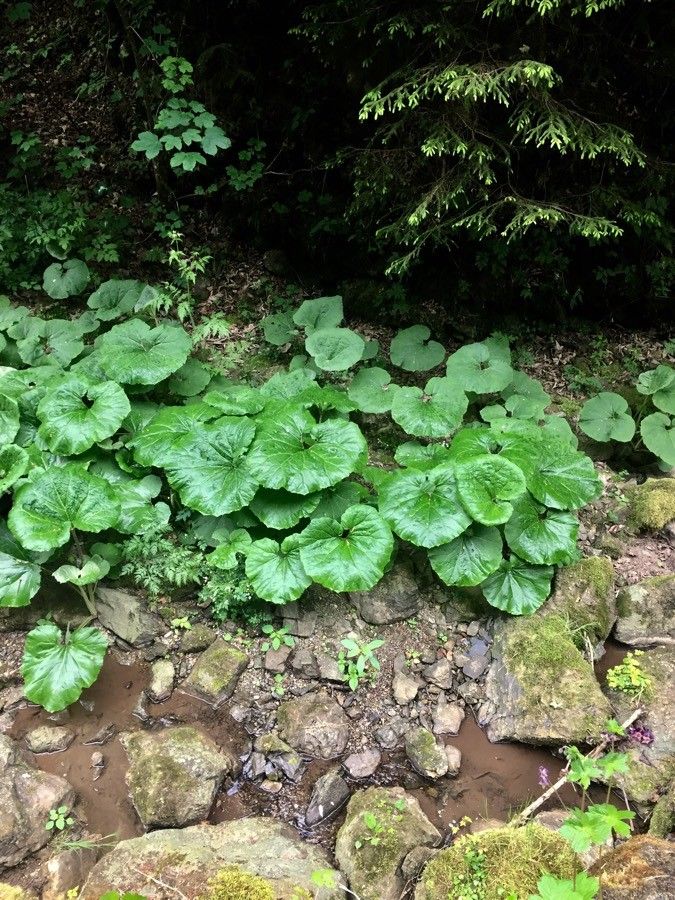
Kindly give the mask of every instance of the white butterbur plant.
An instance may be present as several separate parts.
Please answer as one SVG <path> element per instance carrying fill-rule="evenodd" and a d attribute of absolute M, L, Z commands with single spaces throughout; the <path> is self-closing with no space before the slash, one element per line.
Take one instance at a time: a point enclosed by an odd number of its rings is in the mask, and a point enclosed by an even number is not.
<path fill-rule="evenodd" d="M 7 301 L 0 308 L 3 367 L 0 371 L 0 489 L 6 496 L 7 518 L 0 525 L 0 606 L 17 607 L 31 603 L 46 573 L 77 588 L 92 618 L 96 615 L 96 583 L 119 573 L 119 542 L 126 537 L 173 531 L 203 535 L 207 566 L 240 574 L 260 599 L 278 605 L 299 599 L 313 582 L 338 593 L 373 589 L 406 544 L 425 550 L 432 569 L 447 586 L 480 588 L 488 604 L 514 615 L 532 614 L 549 596 L 555 566 L 576 559 L 577 510 L 600 494 L 600 483 L 590 459 L 576 449 L 574 436 L 564 419 L 545 413 L 550 400 L 538 383 L 513 369 L 507 339 L 497 335 L 449 355 L 423 325 L 406 328 L 392 340 L 390 362 L 398 374 L 389 372 L 377 344 L 344 327 L 341 297 L 306 300 L 293 313 L 271 316 L 261 326 L 271 343 L 294 354 L 289 366 L 256 387 L 222 379 L 192 355 L 191 337 L 179 324 L 144 322 L 142 297 L 153 289 L 138 282 L 112 280 L 95 290 L 79 318 L 43 321 Z M 28 636 L 23 668 L 27 697 L 53 711 L 64 708 L 95 680 L 105 655 L 105 636 L 89 624 L 63 632 L 52 622 L 43 622 Z M 406 432 L 389 467 L 372 465 L 366 431 L 373 415 Z M 408 383 L 429 371 L 422 385 Z"/>

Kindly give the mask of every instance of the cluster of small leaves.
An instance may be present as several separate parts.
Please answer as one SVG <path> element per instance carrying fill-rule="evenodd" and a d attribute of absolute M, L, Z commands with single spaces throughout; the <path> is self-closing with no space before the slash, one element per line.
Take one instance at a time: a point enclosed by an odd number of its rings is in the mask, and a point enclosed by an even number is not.
<path fill-rule="evenodd" d="M 197 167 L 208 164 L 205 155 L 214 156 L 221 150 L 228 149 L 232 143 L 220 126 L 216 126 L 216 118 L 200 102 L 181 96 L 192 84 L 192 65 L 182 57 L 167 56 L 161 63 L 163 74 L 162 85 L 172 95 L 158 113 L 153 130 L 141 132 L 131 146 L 132 150 L 144 154 L 147 160 L 154 160 L 163 152 L 167 154 L 171 167 L 180 173 L 193 172 Z"/>
<path fill-rule="evenodd" d="M 641 658 L 645 652 L 639 650 L 635 650 L 626 654 L 622 662 L 609 669 L 606 676 L 608 686 L 612 689 L 625 694 L 635 701 L 639 700 L 645 693 L 649 693 L 652 684 L 650 676 L 642 669 Z"/>
<path fill-rule="evenodd" d="M 102 284 L 87 300 L 87 311 L 75 318 L 42 320 L 7 302 L 0 307 L 3 370 L 0 374 L 0 490 L 13 492 L 11 509 L 0 531 L 0 605 L 22 606 L 37 592 L 45 563 L 58 580 L 77 585 L 94 615 L 94 583 L 121 570 L 157 594 L 194 582 L 221 613 L 248 598 L 251 588 L 262 601 L 281 604 L 298 599 L 313 582 L 337 592 L 368 591 L 385 575 L 398 539 L 426 549 L 432 568 L 448 585 L 479 586 L 490 604 L 513 614 L 531 613 L 547 598 L 555 565 L 573 560 L 578 526 L 575 510 L 599 494 L 599 482 L 590 459 L 577 451 L 567 422 L 544 412 L 550 400 L 538 384 L 512 368 L 507 340 L 498 336 L 457 350 L 445 362 L 445 374 L 431 377 L 424 387 L 394 384 L 387 370 L 367 364 L 350 380 L 342 374 L 379 351 L 343 325 L 340 297 L 304 301 L 292 316 L 263 323 L 266 332 L 287 343 L 301 327 L 309 357 L 299 356 L 257 388 L 216 376 L 192 355 L 192 339 L 180 325 L 144 321 L 154 288 L 136 281 L 113 279 Z M 400 331 L 389 348 L 391 363 L 404 372 L 418 373 L 442 366 L 447 353 L 423 325 Z M 396 468 L 384 469 L 369 465 L 367 442 L 360 424 L 366 414 L 387 415 L 412 438 L 396 450 Z M 186 524 L 200 553 L 196 555 L 160 532 Z M 74 638 L 53 634 L 55 652 L 75 652 Z M 120 560 L 119 537 L 130 536 Z M 44 703 L 56 703 L 35 687 Z M 470 411 L 476 420 L 463 426 Z"/>
<path fill-rule="evenodd" d="M 645 398 L 639 409 L 631 411 L 625 398 L 615 392 L 603 391 L 586 401 L 580 413 L 579 426 L 585 434 L 597 441 L 627 443 L 631 442 L 636 434 L 639 425 L 639 434 L 643 444 L 665 468 L 669 469 L 675 466 L 675 367 L 663 364 L 638 376 L 636 386 L 637 392 Z"/>

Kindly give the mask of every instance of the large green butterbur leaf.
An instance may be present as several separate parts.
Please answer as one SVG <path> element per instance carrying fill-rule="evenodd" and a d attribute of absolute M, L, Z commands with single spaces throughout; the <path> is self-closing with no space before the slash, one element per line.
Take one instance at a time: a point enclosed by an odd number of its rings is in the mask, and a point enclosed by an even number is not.
<path fill-rule="evenodd" d="M 577 509 L 599 496 L 602 486 L 591 459 L 582 453 L 576 451 L 557 440 L 548 438 L 543 441 L 539 451 L 539 459 L 527 476 L 527 486 L 534 497 L 542 504 L 559 509 Z"/>
<path fill-rule="evenodd" d="M 260 387 L 260 394 L 272 401 L 281 402 L 293 399 L 314 385 L 316 374 L 305 367 L 298 370 L 278 372 Z"/>
<path fill-rule="evenodd" d="M 457 465 L 456 472 L 459 496 L 466 511 L 477 521 L 485 525 L 499 525 L 509 520 L 513 510 L 510 501 L 523 494 L 526 488 L 525 478 L 521 470 L 514 464 L 499 456 L 487 456 Z"/>
<path fill-rule="evenodd" d="M 339 519 L 349 507 L 357 505 L 368 497 L 368 490 L 362 485 L 353 481 L 343 481 L 332 487 L 321 490 L 319 503 L 311 514 L 311 518 L 316 519 L 324 517 Z"/>
<path fill-rule="evenodd" d="M 297 600 L 311 583 L 311 579 L 305 571 L 300 554 L 300 535 L 294 534 L 284 539 L 280 544 L 270 539 L 263 539 L 253 542 L 247 552 L 245 568 L 248 577 L 257 595 L 268 602 L 283 604 Z"/>
<path fill-rule="evenodd" d="M 498 528 L 474 525 L 451 542 L 429 550 L 429 562 L 436 573 L 446 584 L 466 587 L 478 585 L 499 567 L 502 559 L 502 538 Z"/>
<path fill-rule="evenodd" d="M 296 408 L 262 421 L 249 457 L 251 470 L 263 486 L 275 489 L 285 489 L 296 494 L 308 494 L 336 484 L 355 470 L 367 454 L 367 444 L 357 425 L 338 419 L 331 419 L 317 424 L 306 410 Z"/>
<path fill-rule="evenodd" d="M 190 358 L 169 378 L 168 385 L 169 391 L 176 396 L 188 398 L 195 397 L 206 388 L 211 380 L 211 373 L 205 365 L 195 358 Z"/>
<path fill-rule="evenodd" d="M 449 450 L 443 443 L 426 445 L 413 441 L 401 443 L 397 448 L 394 455 L 395 460 L 402 466 L 414 469 L 423 470 L 434 468 L 441 463 L 451 461 Z"/>
<path fill-rule="evenodd" d="M 341 296 L 331 296 L 305 300 L 292 316 L 293 323 L 306 329 L 307 335 L 321 328 L 333 328 L 339 326 L 343 318 L 343 305 Z"/>
<path fill-rule="evenodd" d="M 0 393 L 0 446 L 10 444 L 14 441 L 19 429 L 20 419 L 18 401 L 9 396 Z"/>
<path fill-rule="evenodd" d="M 89 269 L 84 261 L 79 259 L 70 259 L 63 262 L 56 262 L 52 264 L 44 271 L 43 280 L 43 289 L 52 299 L 61 300 L 77 295 L 83 291 L 90 279 Z"/>
<path fill-rule="evenodd" d="M 504 531 L 508 545 L 519 557 L 531 563 L 551 565 L 556 564 L 567 564 L 573 560 L 577 554 L 576 545 L 579 523 L 575 515 L 567 511 L 556 509 L 548 509 L 538 504 L 528 494 L 524 494 L 513 503 L 513 514 L 505 526 Z"/>
<path fill-rule="evenodd" d="M 498 569 L 484 581 L 481 587 L 486 600 L 493 606 L 513 615 L 529 615 L 536 611 L 548 597 L 554 570 L 553 566 L 536 566 L 523 562 L 515 557 L 508 561 L 504 560 Z"/>
<path fill-rule="evenodd" d="M 33 596 L 38 592 L 41 582 L 41 568 L 40 563 L 44 561 L 45 555 L 38 555 L 25 550 L 17 541 L 8 529 L 4 522 L 0 522 L 0 607 L 19 607 L 28 605 Z"/>
<path fill-rule="evenodd" d="M 98 676 L 104 660 L 107 644 L 104 634 L 96 628 L 84 627 L 64 634 L 55 623 L 43 621 L 27 635 L 22 666 L 25 696 L 32 702 L 38 704 L 51 713 L 61 711 L 78 699 L 84 689 L 92 685 Z"/>
<path fill-rule="evenodd" d="M 83 331 L 74 321 L 57 319 L 45 321 L 38 319 L 25 319 L 19 325 L 26 324 L 24 336 L 17 339 L 17 348 L 20 358 L 26 365 L 38 367 L 47 366 L 67 366 L 83 352 L 84 346 L 82 339 Z"/>
<path fill-rule="evenodd" d="M 319 368 L 328 371 L 344 371 L 359 362 L 365 349 L 365 342 L 359 335 L 347 328 L 321 328 L 312 332 L 305 341 L 305 348 Z"/>
<path fill-rule="evenodd" d="M 60 583 L 69 583 L 81 586 L 94 584 L 107 575 L 110 569 L 110 563 L 101 556 L 95 554 L 91 557 L 85 558 L 80 566 L 68 564 L 63 565 L 58 568 L 52 573 L 55 580 Z"/>
<path fill-rule="evenodd" d="M 471 344 L 462 347 L 450 356 L 446 365 L 447 377 L 463 390 L 479 394 L 494 393 L 504 390 L 511 382 L 514 374 L 511 366 L 508 342 L 499 338 L 489 338 L 482 342 Z"/>
<path fill-rule="evenodd" d="M 430 329 L 424 325 L 416 325 L 399 331 L 392 341 L 390 348 L 390 358 L 392 363 L 398 367 L 407 371 L 427 371 L 439 365 L 445 357 L 445 348 L 437 342 L 430 340 Z"/>
<path fill-rule="evenodd" d="M 11 444 L 0 446 L 0 495 L 6 492 L 20 478 L 25 474 L 29 466 L 29 456 L 25 449 L 16 445 Z"/>
<path fill-rule="evenodd" d="M 671 414 L 675 414 L 675 368 L 665 365 L 660 365 L 655 369 L 641 374 L 637 382 L 637 389 L 641 394 L 651 395 L 652 401 L 658 410 Z"/>
<path fill-rule="evenodd" d="M 168 523 L 170 516 L 170 508 L 165 502 L 151 503 L 160 493 L 162 486 L 162 480 L 154 475 L 149 475 L 139 480 L 119 468 L 111 461 L 106 461 L 92 465 L 91 471 L 102 477 L 112 485 L 117 499 L 120 505 L 120 515 L 115 529 L 125 534 L 141 534 L 161 529 Z"/>
<path fill-rule="evenodd" d="M 173 460 L 182 439 L 191 434 L 205 423 L 220 416 L 218 409 L 205 403 L 198 403 L 174 407 L 165 407 L 155 414 L 151 419 L 132 439 L 128 444 L 134 451 L 134 457 L 139 464 L 146 467 L 163 466 Z"/>
<path fill-rule="evenodd" d="M 415 387 L 400 387 L 394 397 L 391 410 L 392 417 L 407 433 L 415 436 L 444 437 L 450 434 L 458 428 L 468 407 L 468 400 L 465 394 L 454 386 L 447 378 L 432 378 L 427 383 L 423 391 Z"/>
<path fill-rule="evenodd" d="M 64 466 L 35 471 L 31 478 L 17 490 L 8 520 L 10 530 L 25 548 L 38 551 L 45 551 L 64 545 L 69 540 L 71 528 L 89 532 L 99 532 L 116 525 L 120 512 L 119 504 L 112 488 L 104 479 L 89 473 L 80 465 L 69 464 Z"/>
<path fill-rule="evenodd" d="M 247 555 L 252 543 L 252 539 L 246 530 L 242 529 L 234 529 L 227 534 L 224 538 L 220 538 L 218 544 L 212 553 L 208 555 L 208 563 L 216 568 L 223 570 L 230 570 L 235 568 L 238 564 L 238 555 Z"/>
<path fill-rule="evenodd" d="M 605 442 L 612 440 L 623 442 L 628 442 L 633 438 L 636 428 L 635 422 L 629 412 L 628 402 L 620 395 L 610 392 L 603 392 L 588 400 L 582 408 L 579 419 L 579 426 L 583 432 L 596 441 Z"/>
<path fill-rule="evenodd" d="M 153 328 L 141 320 L 131 319 L 97 338 L 95 345 L 101 367 L 109 378 L 123 384 L 153 385 L 159 383 L 182 367 L 191 352 L 191 339 L 182 327 L 175 325 L 160 325 Z"/>
<path fill-rule="evenodd" d="M 645 447 L 670 466 L 675 466 L 675 417 L 672 418 L 665 414 L 660 412 L 645 417 L 641 424 L 640 431 Z"/>
<path fill-rule="evenodd" d="M 449 465 L 442 465 L 427 471 L 410 469 L 394 472 L 379 487 L 379 509 L 382 515 L 400 537 L 416 545 L 429 548 L 450 542 L 468 528 L 472 521 L 460 503 L 454 469 Z"/>
<path fill-rule="evenodd" d="M 352 402 L 344 391 L 328 386 L 321 386 L 314 384 L 295 396 L 294 402 L 313 412 L 315 410 L 322 414 L 333 410 L 341 414 L 348 413 L 356 409 L 356 405 Z"/>
<path fill-rule="evenodd" d="M 97 317 L 102 321 L 110 321 L 126 315 L 134 310 L 136 304 L 147 285 L 136 280 L 126 279 L 112 279 L 102 283 L 99 287 L 87 300 L 87 305 L 90 309 L 95 311 Z"/>
<path fill-rule="evenodd" d="M 300 555 L 305 571 L 315 581 L 325 587 L 338 592 L 368 590 L 380 580 L 393 551 L 393 537 L 387 523 L 375 510 L 367 506 L 356 506 L 348 509 L 339 520 L 324 518 L 313 520 L 300 535 Z"/>
<path fill-rule="evenodd" d="M 247 418 L 230 418 L 224 417 L 214 423 L 202 425 L 179 442 L 174 454 L 164 462 L 168 480 L 177 491 L 185 505 L 206 515 L 224 515 L 247 506 L 252 500 L 258 488 L 258 482 L 246 456 L 255 434 L 255 425 Z"/>
<path fill-rule="evenodd" d="M 282 346 L 290 342 L 297 333 L 297 328 L 295 328 L 291 312 L 283 312 L 269 315 L 262 319 L 260 323 L 263 329 L 265 340 L 269 343 L 275 346 Z"/>
<path fill-rule="evenodd" d="M 37 406 L 37 415 L 41 422 L 38 434 L 40 438 L 52 452 L 66 455 L 79 454 L 114 434 L 130 412 L 130 403 L 121 387 L 113 382 L 94 383 L 85 378 L 70 378 L 47 393 Z"/>
<path fill-rule="evenodd" d="M 215 408 L 220 414 L 233 416 L 244 415 L 253 415 L 261 411 L 265 405 L 265 399 L 260 392 L 246 385 L 234 383 L 208 392 L 203 399 L 206 404 Z"/>
<path fill-rule="evenodd" d="M 362 369 L 356 374 L 348 389 L 348 396 L 362 412 L 374 414 L 388 412 L 391 408 L 398 386 L 391 382 L 391 377 L 387 371 L 376 367 Z"/>
<path fill-rule="evenodd" d="M 266 488 L 260 488 L 250 504 L 250 509 L 259 520 L 267 527 L 277 530 L 287 530 L 296 525 L 300 520 L 309 516 L 315 510 L 320 500 L 320 494 L 299 495 L 283 490 L 273 490 Z"/>

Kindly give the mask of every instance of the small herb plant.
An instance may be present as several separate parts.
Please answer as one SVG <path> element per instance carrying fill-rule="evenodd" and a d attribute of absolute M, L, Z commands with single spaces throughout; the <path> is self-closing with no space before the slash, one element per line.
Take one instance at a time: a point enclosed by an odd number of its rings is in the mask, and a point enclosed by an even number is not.
<path fill-rule="evenodd" d="M 62 831 L 67 827 L 74 825 L 74 820 L 71 816 L 68 806 L 61 806 L 50 810 L 48 819 L 45 825 L 45 830 L 55 830 Z"/>
<path fill-rule="evenodd" d="M 285 675 L 282 673 L 278 673 L 274 675 L 272 691 L 278 698 L 284 696 L 285 692 Z"/>
<path fill-rule="evenodd" d="M 606 679 L 609 687 L 625 694 L 637 702 L 646 693 L 648 694 L 651 688 L 651 678 L 642 670 L 641 659 L 645 652 L 639 650 L 635 650 L 626 654 L 622 662 L 607 671 Z"/>
<path fill-rule="evenodd" d="M 285 626 L 275 630 L 273 625 L 268 623 L 263 625 L 261 629 L 263 633 L 267 636 L 267 640 L 262 644 L 261 648 L 265 653 L 269 650 L 277 650 L 284 646 L 291 648 L 295 646 L 295 640 L 293 636 L 288 634 L 288 630 Z"/>
<path fill-rule="evenodd" d="M 385 827 L 379 820 L 375 814 L 369 811 L 365 811 L 362 817 L 366 830 L 362 837 L 355 840 L 354 845 L 356 849 L 361 849 L 366 844 L 372 847 L 378 846 L 381 840 L 381 836 L 385 829 Z"/>
<path fill-rule="evenodd" d="M 372 679 L 380 670 L 380 664 L 374 651 L 383 645 L 384 641 L 377 639 L 364 644 L 347 637 L 340 642 L 345 649 L 338 654 L 338 665 L 345 681 L 354 692 L 363 679 Z"/>

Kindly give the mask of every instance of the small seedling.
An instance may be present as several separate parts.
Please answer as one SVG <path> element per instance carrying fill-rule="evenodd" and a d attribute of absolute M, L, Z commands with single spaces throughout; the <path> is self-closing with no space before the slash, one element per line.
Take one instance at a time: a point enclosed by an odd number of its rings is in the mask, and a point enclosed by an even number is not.
<path fill-rule="evenodd" d="M 263 652 L 270 650 L 278 650 L 282 646 L 286 646 L 291 648 L 295 646 L 295 640 L 293 636 L 289 634 L 286 627 L 275 629 L 273 625 L 269 624 L 263 624 L 261 631 L 269 637 L 262 645 Z"/>
<path fill-rule="evenodd" d="M 283 696 L 285 693 L 284 681 L 285 677 L 283 673 L 277 673 L 274 677 L 274 683 L 272 688 L 272 692 L 279 697 Z"/>
<path fill-rule="evenodd" d="M 640 650 L 636 650 L 626 654 L 622 662 L 616 666 L 609 669 L 606 676 L 608 686 L 629 696 L 637 702 L 644 693 L 648 693 L 651 687 L 651 678 L 642 670 L 641 657 L 645 654 Z"/>
<path fill-rule="evenodd" d="M 338 658 L 338 665 L 342 673 L 343 678 L 353 692 L 357 689 L 361 681 L 367 678 L 372 679 L 380 669 L 380 663 L 375 655 L 374 651 L 383 645 L 384 641 L 378 639 L 362 644 L 348 637 L 340 642 L 346 651 L 340 651 Z"/>
<path fill-rule="evenodd" d="M 406 649 L 405 654 L 407 665 L 411 667 L 416 663 L 420 661 L 421 657 L 421 652 L 415 649 Z"/>
<path fill-rule="evenodd" d="M 191 622 L 187 616 L 171 618 L 170 624 L 173 630 L 191 630 L 192 626 Z"/>
<path fill-rule="evenodd" d="M 379 821 L 374 813 L 367 811 L 363 813 L 363 821 L 369 832 L 361 838 L 355 841 L 355 849 L 361 849 L 365 844 L 369 844 L 372 848 L 380 844 L 382 832 L 384 831 L 384 825 Z"/>
<path fill-rule="evenodd" d="M 52 830 L 56 829 L 62 832 L 68 825 L 68 827 L 74 824 L 74 820 L 69 814 L 69 810 L 67 806 L 62 806 L 50 810 L 48 819 L 45 825 L 46 830 Z"/>

